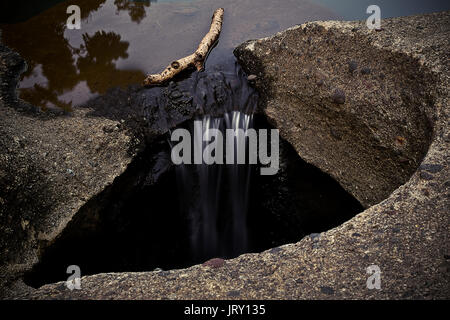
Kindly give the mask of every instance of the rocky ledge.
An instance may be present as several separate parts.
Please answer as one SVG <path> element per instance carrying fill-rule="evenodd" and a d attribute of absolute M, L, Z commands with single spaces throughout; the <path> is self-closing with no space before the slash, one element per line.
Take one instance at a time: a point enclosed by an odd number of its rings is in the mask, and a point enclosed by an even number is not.
<path fill-rule="evenodd" d="M 300 241 L 256 254 L 245 254 L 230 260 L 218 260 L 181 270 L 129 273 L 111 273 L 86 276 L 81 279 L 82 290 L 68 290 L 63 282 L 45 285 L 36 290 L 23 284 L 20 275 L 38 259 L 40 246 L 54 238 L 77 212 L 125 170 L 132 159 L 136 133 L 115 129 L 122 122 L 101 117 L 85 117 L 85 111 L 76 111 L 70 121 L 63 117 L 49 118 L 30 116 L 27 112 L 12 108 L 11 88 L 2 76 L 1 114 L 2 154 L 0 159 L 2 239 L 2 261 L 10 261 L 2 267 L 3 297 L 22 299 L 356 299 L 446 299 L 450 298 L 449 191 L 449 89 L 450 12 L 382 20 L 382 30 L 368 30 L 364 22 L 312 22 L 293 27 L 270 38 L 249 41 L 236 48 L 235 54 L 261 95 L 260 109 L 304 159 L 331 175 L 368 209 L 341 225 L 324 233 L 310 235 Z M 367 289 L 367 267 L 377 265 L 381 272 L 381 289 Z M 21 68 L 12 53 L 3 53 L 0 66 L 3 75 Z M 95 156 L 99 157 L 100 168 L 87 162 Z M 115 136 L 104 140 L 105 131 Z M 100 140 L 104 143 L 100 148 L 95 147 Z"/>

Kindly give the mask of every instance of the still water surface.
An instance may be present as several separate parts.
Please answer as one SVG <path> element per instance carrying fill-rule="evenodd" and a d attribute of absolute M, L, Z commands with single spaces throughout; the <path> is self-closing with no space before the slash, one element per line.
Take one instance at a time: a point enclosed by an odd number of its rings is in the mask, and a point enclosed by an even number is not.
<path fill-rule="evenodd" d="M 365 19 L 367 15 L 365 10 L 372 0 L 345 0 L 341 1 L 319 0 L 201 0 L 185 1 L 181 0 L 145 1 L 114 0 L 78 0 L 68 1 L 46 0 L 42 1 L 7 1 L 3 3 L 2 21 L 17 23 L 2 24 L 2 41 L 22 55 L 27 60 L 28 68 L 21 78 L 19 94 L 22 99 L 43 108 L 62 108 L 70 111 L 74 106 L 83 104 L 94 96 L 104 94 L 109 88 L 118 86 L 124 88 L 131 84 L 141 83 L 147 73 L 158 73 L 173 60 L 187 55 L 193 52 L 204 35 L 208 31 L 212 12 L 219 7 L 225 8 L 224 24 L 219 44 L 210 55 L 206 68 L 233 60 L 232 49 L 245 40 L 268 36 L 293 25 L 313 20 L 344 19 Z M 387 1 L 381 0 L 377 2 L 382 9 L 382 17 L 386 17 L 450 9 L 450 2 L 433 0 L 425 1 Z M 82 15 L 81 30 L 68 30 L 65 24 L 68 16 L 66 7 L 73 4 L 80 6 Z"/>
<path fill-rule="evenodd" d="M 124 88 L 130 84 L 141 83 L 147 73 L 158 73 L 173 60 L 192 53 L 209 28 L 212 12 L 219 7 L 225 7 L 224 25 L 219 43 L 208 58 L 207 68 L 228 59 L 233 59 L 232 49 L 239 44 L 248 39 L 267 36 L 293 25 L 310 20 L 325 19 L 336 17 L 330 10 L 304 0 L 288 0 L 284 1 L 270 0 L 219 0 L 175 1 L 155 2 L 145 1 L 137 2 L 122 0 L 77 0 L 60 3 L 21 23 L 2 25 L 3 32 L 2 39 L 10 47 L 18 51 L 27 61 L 28 69 L 22 76 L 20 84 L 20 97 L 33 104 L 45 108 L 59 107 L 69 110 L 95 96 L 106 92 L 109 88 L 119 86 Z M 80 30 L 68 30 L 65 25 L 68 15 L 65 10 L 70 3 L 80 5 L 82 18 Z"/>

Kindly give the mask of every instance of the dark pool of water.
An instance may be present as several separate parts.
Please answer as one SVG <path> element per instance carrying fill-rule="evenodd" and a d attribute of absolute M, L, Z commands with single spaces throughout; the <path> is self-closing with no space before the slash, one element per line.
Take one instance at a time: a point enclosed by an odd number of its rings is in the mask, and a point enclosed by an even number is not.
<path fill-rule="evenodd" d="M 375 0 L 338 0 L 310 0 L 313 2 L 324 6 L 332 10 L 345 20 L 364 20 L 369 16 L 366 12 L 367 7 L 371 5 L 379 5 L 381 12 L 381 17 L 386 18 L 419 14 L 430 13 L 439 11 L 450 10 L 450 1 L 440 0 Z"/>
<path fill-rule="evenodd" d="M 69 110 L 75 106 L 83 104 L 90 98 L 103 94 L 111 87 L 125 87 L 130 84 L 141 83 L 147 73 L 158 73 L 173 60 L 191 54 L 209 28 L 212 12 L 219 7 L 225 7 L 225 14 L 223 28 L 219 44 L 209 57 L 206 67 L 215 65 L 217 62 L 233 58 L 232 49 L 239 44 L 248 39 L 267 36 L 293 25 L 316 19 L 328 19 L 336 17 L 331 11 L 304 0 L 261 0 L 256 2 L 248 0 L 201 0 L 186 2 L 162 2 L 115 0 L 76 0 L 56 3 L 48 2 L 49 8 L 21 23 L 1 25 L 3 31 L 2 41 L 22 55 L 28 63 L 28 69 L 22 76 L 20 84 L 20 95 L 22 99 L 43 108 L 61 108 Z M 82 18 L 80 30 L 68 30 L 65 25 L 68 15 L 65 10 L 69 4 L 80 5 Z"/>
<path fill-rule="evenodd" d="M 130 84 L 141 83 L 147 73 L 158 73 L 173 60 L 192 53 L 208 29 L 212 12 L 219 7 L 225 7 L 225 17 L 220 43 L 210 56 L 207 67 L 225 59 L 232 59 L 232 48 L 248 39 L 268 36 L 293 25 L 313 20 L 342 19 L 363 19 L 367 18 L 366 9 L 373 1 L 345 0 L 341 1 L 321 0 L 212 0 L 196 0 L 192 1 L 174 0 L 157 1 L 101 0 L 82 0 L 66 1 L 56 0 L 24 1 L 1 1 L 2 41 L 20 53 L 28 62 L 28 70 L 22 75 L 20 85 L 20 98 L 44 109 L 51 108 L 61 108 L 68 110 L 84 103 L 94 96 L 104 94 L 109 88 L 118 86 L 124 88 Z M 450 9 L 450 2 L 433 0 L 427 1 L 411 1 L 403 0 L 393 1 L 381 0 L 376 2 L 381 8 L 382 17 L 387 17 L 437 11 Z M 68 16 L 66 7 L 73 4 L 80 6 L 82 18 L 81 30 L 68 30 L 65 25 Z"/>

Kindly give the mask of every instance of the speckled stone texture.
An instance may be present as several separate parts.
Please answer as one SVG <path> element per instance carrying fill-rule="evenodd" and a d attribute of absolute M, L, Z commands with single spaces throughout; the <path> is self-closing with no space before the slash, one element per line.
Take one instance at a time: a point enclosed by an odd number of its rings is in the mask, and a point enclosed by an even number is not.
<path fill-rule="evenodd" d="M 14 280 L 38 261 L 39 249 L 53 241 L 76 213 L 105 188 L 113 183 L 114 179 L 125 171 L 132 158 L 130 151 L 133 145 L 131 137 L 125 131 L 120 129 L 120 123 L 109 119 L 96 117 L 87 117 L 88 109 L 77 110 L 70 116 L 39 113 L 31 106 L 16 98 L 15 89 L 19 73 L 25 66 L 24 61 L 19 55 L 0 45 L 0 184 L 0 257 L 1 265 L 0 288 Z"/>
<path fill-rule="evenodd" d="M 262 95 L 260 108 L 303 158 L 331 175 L 368 208 L 344 224 L 326 232 L 305 237 L 301 241 L 255 254 L 245 254 L 212 267 L 207 264 L 180 270 L 134 273 L 111 273 L 82 277 L 82 290 L 69 291 L 63 282 L 46 285 L 37 290 L 25 287 L 19 280 L 6 297 L 24 299 L 304 299 L 450 299 L 449 190 L 449 66 L 450 12 L 432 14 L 382 20 L 382 31 L 368 30 L 363 22 L 312 22 L 291 28 L 270 38 L 246 42 L 236 49 L 235 53 L 247 73 L 256 75 L 255 86 Z M 367 288 L 367 266 L 378 265 L 381 271 L 381 290 Z"/>

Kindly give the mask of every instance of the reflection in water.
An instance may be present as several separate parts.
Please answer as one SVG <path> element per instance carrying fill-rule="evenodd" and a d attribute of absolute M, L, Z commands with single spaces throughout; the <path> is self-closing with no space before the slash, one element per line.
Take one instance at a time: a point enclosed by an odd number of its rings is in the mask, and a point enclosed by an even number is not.
<path fill-rule="evenodd" d="M 113 32 L 97 31 L 94 35 L 82 34 L 84 44 L 80 45 L 81 52 L 77 62 L 80 80 L 86 80 L 91 91 L 95 92 L 104 93 L 108 88 L 118 86 L 131 80 L 139 81 L 142 77 L 142 73 L 136 71 L 118 70 L 114 63 L 118 58 L 128 58 L 127 50 L 130 43 L 121 40 L 121 36 Z M 102 81 L 102 79 L 108 79 L 108 81 Z"/>
<path fill-rule="evenodd" d="M 146 12 L 144 7 L 149 7 L 151 1 L 149 0 L 138 1 L 120 0 L 115 0 L 114 3 L 117 7 L 117 11 L 121 11 L 125 10 L 129 12 L 128 13 L 132 21 L 137 23 L 139 24 L 142 20 L 142 19 L 146 17 Z"/>
<path fill-rule="evenodd" d="M 305 0 L 260 0 L 256 6 L 254 0 L 206 0 L 166 2 L 118 0 L 72 0 L 70 3 L 81 7 L 81 30 L 68 30 L 65 25 L 68 15 L 66 11 L 69 1 L 62 2 L 21 23 L 0 26 L 2 30 L 2 42 L 20 53 L 27 60 L 28 68 L 22 76 L 19 86 L 21 98 L 44 109 L 59 107 L 68 110 L 85 103 L 89 99 L 97 95 L 105 94 L 109 88 L 118 86 L 124 88 L 131 84 L 141 83 L 147 73 L 157 73 L 166 67 L 172 60 L 192 53 L 209 28 L 212 11 L 219 7 L 225 7 L 225 21 L 219 43 L 208 58 L 206 68 L 216 67 L 224 62 L 233 60 L 232 49 L 247 39 L 267 36 L 291 26 L 308 20 L 327 19 L 334 17 L 332 13 Z"/>
<path fill-rule="evenodd" d="M 21 98 L 33 104 L 45 108 L 60 107 L 67 111 L 71 110 L 73 105 L 72 96 L 64 99 L 64 93 L 69 90 L 76 89 L 75 91 L 87 91 L 91 93 L 105 93 L 109 87 L 120 86 L 131 79 L 137 80 L 142 78 L 142 74 L 135 71 L 117 70 L 113 62 L 119 58 L 127 58 L 128 56 L 126 52 L 129 46 L 128 42 L 121 41 L 121 36 L 111 32 L 98 31 L 93 35 L 83 34 L 83 44 L 78 48 L 70 47 L 71 53 L 71 61 L 67 64 L 68 68 L 64 69 L 58 69 L 48 68 L 43 71 L 41 63 L 35 67 L 30 66 L 31 75 L 27 72 L 22 82 Z M 44 84 L 39 83 L 40 75 L 47 79 Z M 108 82 L 100 80 L 100 78 L 109 80 Z M 80 86 L 79 83 L 84 83 L 84 86 Z M 43 58 L 52 57 L 52 55 Z"/>
<path fill-rule="evenodd" d="M 121 40 L 121 36 L 113 32 L 97 31 L 92 35 L 82 33 L 82 43 L 77 47 L 72 46 L 69 39 L 65 36 L 67 14 L 61 11 L 67 7 L 65 5 L 55 7 L 24 23 L 2 26 L 4 31 L 2 40 L 8 45 L 17 50 L 27 59 L 28 70 L 22 76 L 22 80 L 20 84 L 20 98 L 44 109 L 59 107 L 67 111 L 71 110 L 73 106 L 81 103 L 96 94 L 104 94 L 108 88 L 116 86 L 125 86 L 131 83 L 140 81 L 144 75 L 141 71 L 133 70 L 118 70 L 114 63 L 120 58 L 127 59 L 129 43 Z M 107 0 L 99 0 L 93 1 L 83 0 L 75 2 L 83 9 L 81 13 L 82 22 L 88 19 L 91 13 L 97 11 Z"/>

